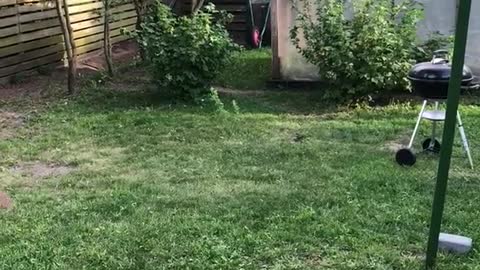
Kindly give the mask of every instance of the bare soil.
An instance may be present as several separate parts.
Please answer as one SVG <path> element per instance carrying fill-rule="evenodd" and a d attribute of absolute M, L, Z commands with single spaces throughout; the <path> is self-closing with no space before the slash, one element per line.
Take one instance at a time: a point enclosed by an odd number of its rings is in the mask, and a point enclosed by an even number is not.
<path fill-rule="evenodd" d="M 402 135 L 402 136 L 394 140 L 388 141 L 385 143 L 384 148 L 394 153 L 401 149 L 406 147 L 408 144 L 410 139 L 409 135 Z"/>
<path fill-rule="evenodd" d="M 25 122 L 25 118 L 23 114 L 18 113 L 9 111 L 0 111 L 0 140 L 2 139 L 6 139 L 14 137 L 17 129 L 23 126 Z"/>
<path fill-rule="evenodd" d="M 76 167 L 57 164 L 50 163 L 34 162 L 27 163 L 21 163 L 14 166 L 11 169 L 12 172 L 16 173 L 36 179 L 67 175 L 76 169 L 74 168 Z"/>
<path fill-rule="evenodd" d="M 13 202 L 11 198 L 5 193 L 1 191 L 0 192 L 0 209 L 11 209 L 13 206 Z"/>
<path fill-rule="evenodd" d="M 32 100 L 35 100 L 43 97 L 49 94 L 48 91 L 52 88 L 63 90 L 66 84 L 66 74 L 64 66 L 60 66 L 49 73 L 50 74 L 41 75 L 37 73 L 26 74 L 19 77 L 15 83 L 8 83 L 0 84 L 0 101 L 9 101 L 23 99 L 27 97 Z M 89 76 L 105 69 L 106 66 L 102 50 L 100 50 L 81 57 L 78 62 L 78 69 L 79 77 Z M 138 50 L 138 47 L 134 41 L 124 41 L 113 45 L 112 54 L 115 66 L 127 63 L 133 60 L 137 54 Z"/>

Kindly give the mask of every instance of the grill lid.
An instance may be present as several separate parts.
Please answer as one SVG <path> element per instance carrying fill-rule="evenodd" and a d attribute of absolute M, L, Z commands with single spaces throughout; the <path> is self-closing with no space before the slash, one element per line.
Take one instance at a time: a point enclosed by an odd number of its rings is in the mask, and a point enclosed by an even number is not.
<path fill-rule="evenodd" d="M 426 62 L 420 63 L 416 65 L 409 71 L 408 78 L 412 80 L 431 81 L 449 81 L 451 74 L 451 65 L 448 60 L 444 57 L 438 57 L 448 55 L 448 51 L 442 50 L 434 52 L 434 56 L 431 62 Z M 471 70 L 466 66 L 464 66 L 463 71 L 463 76 L 462 81 L 471 81 L 473 78 L 473 74 Z"/>

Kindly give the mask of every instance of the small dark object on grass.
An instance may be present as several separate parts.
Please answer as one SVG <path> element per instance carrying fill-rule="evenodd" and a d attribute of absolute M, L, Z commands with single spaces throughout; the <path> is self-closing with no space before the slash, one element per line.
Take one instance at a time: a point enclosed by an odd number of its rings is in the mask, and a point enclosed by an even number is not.
<path fill-rule="evenodd" d="M 414 153 L 409 149 L 407 148 L 403 148 L 405 149 L 400 149 L 396 154 L 396 159 L 397 163 L 403 166 L 413 166 L 416 162 L 416 157 Z"/>
<path fill-rule="evenodd" d="M 304 141 L 307 137 L 306 135 L 298 133 L 295 133 L 293 138 L 292 141 L 296 143 L 299 143 Z"/>

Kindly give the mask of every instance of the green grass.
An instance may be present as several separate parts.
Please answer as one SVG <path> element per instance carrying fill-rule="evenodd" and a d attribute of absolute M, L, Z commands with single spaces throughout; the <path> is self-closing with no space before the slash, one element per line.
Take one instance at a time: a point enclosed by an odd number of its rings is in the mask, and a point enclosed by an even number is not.
<path fill-rule="evenodd" d="M 271 53 L 270 49 L 258 49 L 256 50 L 246 50 L 240 53 L 235 54 L 233 62 L 223 73 L 217 80 L 218 84 L 224 87 L 238 89 L 256 90 L 265 88 L 266 82 L 270 79 L 271 61 Z"/>
<path fill-rule="evenodd" d="M 421 269 L 427 235 L 437 158 L 422 155 L 413 168 L 402 168 L 396 165 L 387 145 L 408 135 L 413 126 L 418 106 L 402 104 L 373 109 L 344 109 L 325 106 L 313 91 L 229 92 L 222 98 L 238 100 L 241 114 L 211 114 L 197 107 L 174 103 L 153 91 L 143 77 L 132 71 L 114 81 L 94 88 L 85 86 L 81 97 L 53 102 L 37 108 L 4 106 L 5 110 L 17 110 L 28 115 L 26 126 L 17 130 L 17 136 L 0 142 L 1 157 L 0 188 L 7 191 L 16 202 L 13 210 L 0 212 L 0 269 L 314 269 Z M 480 239 L 478 191 L 480 187 L 479 170 L 470 171 L 457 142 L 455 149 L 443 230 Z M 12 165 L 29 161 L 71 165 L 76 170 L 64 176 L 37 178 L 12 172 Z M 475 161 L 479 165 L 480 109 L 474 105 L 461 107 Z M 439 255 L 439 269 L 478 269 L 480 254 L 476 248 L 467 256 Z M 429 131 L 424 125 L 421 138 L 427 136 Z"/>

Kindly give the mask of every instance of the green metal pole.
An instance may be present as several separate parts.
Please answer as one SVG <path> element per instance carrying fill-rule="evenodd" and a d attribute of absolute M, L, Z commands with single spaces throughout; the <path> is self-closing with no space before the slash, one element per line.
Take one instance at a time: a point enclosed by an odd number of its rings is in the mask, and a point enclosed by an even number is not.
<path fill-rule="evenodd" d="M 428 243 L 426 262 L 426 269 L 430 269 L 434 267 L 437 254 L 439 237 L 447 187 L 454 135 L 455 131 L 456 117 L 459 101 L 462 77 L 468 30 L 471 5 L 471 0 L 460 0 L 457 19 L 457 23 L 455 37 L 454 51 L 451 75 L 449 85 L 446 116 L 442 140 L 442 146 L 440 154 L 440 160 L 438 169 L 437 180 L 433 203 L 429 238 Z"/>

